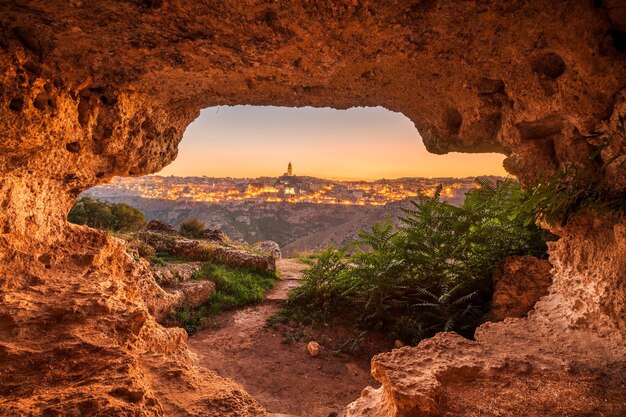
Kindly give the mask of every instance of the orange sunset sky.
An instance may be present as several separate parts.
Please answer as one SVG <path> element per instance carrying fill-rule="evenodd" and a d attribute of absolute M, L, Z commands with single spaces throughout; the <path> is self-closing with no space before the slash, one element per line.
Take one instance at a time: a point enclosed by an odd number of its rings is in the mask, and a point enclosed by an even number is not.
<path fill-rule="evenodd" d="M 241 106 L 225 107 L 204 109 L 194 123 L 188 127 L 180 144 L 178 158 L 158 174 L 162 175 L 232 177 L 277 176 L 283 174 L 289 161 L 293 162 L 294 174 L 333 179 L 363 179 L 370 180 L 384 178 L 498 175 L 507 176 L 501 164 L 505 156 L 498 154 L 470 154 L 452 153 L 442 156 L 428 153 L 413 123 L 403 115 L 380 107 L 337 110 L 326 108 L 294 108 Z"/>

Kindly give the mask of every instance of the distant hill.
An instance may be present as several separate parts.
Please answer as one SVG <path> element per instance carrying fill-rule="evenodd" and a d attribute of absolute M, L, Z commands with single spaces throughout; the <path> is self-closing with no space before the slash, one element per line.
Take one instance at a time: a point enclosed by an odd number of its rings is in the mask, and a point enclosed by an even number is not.
<path fill-rule="evenodd" d="M 270 239 L 280 244 L 284 256 L 292 256 L 294 253 L 324 248 L 330 245 L 343 246 L 356 238 L 359 231 L 371 229 L 373 224 L 390 216 L 398 223 L 398 217 L 402 215 L 402 208 L 411 206 L 410 199 L 380 206 L 337 205 L 304 203 L 276 203 L 245 201 L 212 203 L 146 198 L 134 196 L 109 196 L 98 194 L 99 199 L 115 203 L 125 203 L 135 207 L 142 211 L 148 220 L 155 219 L 163 221 L 178 227 L 182 222 L 191 218 L 197 218 L 209 227 L 219 229 L 233 239 L 253 243 Z M 465 197 L 462 192 L 458 198 L 448 200 L 453 204 L 460 204 Z"/>
<path fill-rule="evenodd" d="M 378 209 L 370 213 L 357 213 L 345 223 L 319 231 L 298 239 L 288 244 L 282 248 L 283 256 L 290 257 L 297 253 L 317 250 L 331 246 L 340 247 L 344 246 L 357 239 L 359 232 L 363 230 L 369 230 L 376 222 L 384 220 L 388 215 L 393 218 L 395 224 L 399 223 L 398 217 L 402 214 L 401 207 L 410 207 L 410 201 L 391 203 Z"/>
<path fill-rule="evenodd" d="M 407 196 L 414 195 L 421 190 L 432 190 L 439 183 L 444 185 L 443 199 L 457 205 L 464 200 L 466 191 L 474 186 L 474 179 L 442 178 L 438 179 L 410 178 L 362 183 L 326 180 L 304 177 L 291 177 L 246 179 L 185 177 L 145 177 L 134 179 L 120 179 L 85 192 L 85 194 L 111 203 L 124 203 L 140 209 L 147 220 L 156 219 L 178 227 L 182 222 L 196 217 L 208 227 L 221 230 L 233 239 L 251 243 L 267 240 L 276 241 L 286 257 L 298 252 L 321 249 L 330 245 L 341 246 L 355 240 L 360 230 L 368 230 L 378 221 L 390 216 L 399 224 L 398 217 L 403 215 L 402 208 L 410 207 L 411 203 Z M 388 201 L 386 205 L 375 204 Z M 494 181 L 499 178 L 489 177 Z"/>

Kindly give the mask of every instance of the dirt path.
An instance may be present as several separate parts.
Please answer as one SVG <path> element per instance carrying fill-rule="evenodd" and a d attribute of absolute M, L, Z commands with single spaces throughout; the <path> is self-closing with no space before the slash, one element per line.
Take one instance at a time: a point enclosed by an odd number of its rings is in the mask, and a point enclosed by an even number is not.
<path fill-rule="evenodd" d="M 197 355 L 200 364 L 238 382 L 265 407 L 272 413 L 305 417 L 326 417 L 340 412 L 350 402 L 358 398 L 361 390 L 368 385 L 378 386 L 369 373 L 369 353 L 356 357 L 334 354 L 322 343 L 323 349 L 317 358 L 310 357 L 306 351 L 306 345 L 312 337 L 303 337 L 290 343 L 285 343 L 285 331 L 264 326 L 267 319 L 278 310 L 281 302 L 286 299 L 288 290 L 298 285 L 303 265 L 296 260 L 282 259 L 276 265 L 283 278 L 268 294 L 265 302 L 219 316 L 216 328 L 204 329 L 189 339 L 189 346 Z M 345 335 L 326 330 L 323 336 L 329 346 Z"/>

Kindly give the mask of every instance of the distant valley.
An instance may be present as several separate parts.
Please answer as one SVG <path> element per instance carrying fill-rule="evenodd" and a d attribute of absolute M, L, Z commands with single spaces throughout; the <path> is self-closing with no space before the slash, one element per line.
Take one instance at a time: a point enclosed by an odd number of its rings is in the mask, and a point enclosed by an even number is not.
<path fill-rule="evenodd" d="M 251 243 L 267 240 L 275 241 L 280 245 L 285 256 L 326 247 L 330 245 L 342 246 L 355 239 L 359 231 L 369 229 L 376 222 L 390 215 L 397 223 L 397 218 L 402 215 L 402 208 L 409 208 L 419 193 L 431 194 L 437 184 L 442 183 L 445 189 L 442 199 L 458 205 L 463 201 L 465 192 L 474 186 L 474 179 L 422 179 L 383 180 L 376 182 L 347 182 L 323 180 L 307 177 L 263 179 L 231 179 L 167 177 L 153 177 L 126 179 L 90 189 L 85 194 L 105 201 L 129 204 L 141 210 L 148 219 L 157 219 L 177 226 L 182 222 L 191 218 L 197 218 L 211 228 L 220 229 L 233 239 Z M 190 198 L 195 187 L 199 189 L 219 189 L 226 198 L 221 201 L 203 201 L 199 198 Z M 325 190 L 326 203 L 319 203 L 287 200 L 295 196 L 307 196 L 311 190 Z M 382 204 L 365 204 L 362 200 L 388 194 L 396 196 L 401 191 L 411 195 L 404 198 L 389 201 Z M 251 188 L 272 190 L 269 197 L 261 193 L 245 198 L 237 198 L 239 194 L 245 196 Z M 172 189 L 178 188 L 187 195 L 177 198 L 171 198 Z M 334 191 L 337 199 L 331 200 Z M 373 190 L 379 190 L 375 196 Z M 276 187 L 282 183 L 283 188 Z"/>

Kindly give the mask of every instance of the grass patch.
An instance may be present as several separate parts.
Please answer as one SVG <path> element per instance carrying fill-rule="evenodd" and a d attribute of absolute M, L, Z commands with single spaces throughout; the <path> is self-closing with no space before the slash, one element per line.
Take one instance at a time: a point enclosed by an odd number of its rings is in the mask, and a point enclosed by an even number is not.
<path fill-rule="evenodd" d="M 209 318 L 217 315 L 221 312 L 264 301 L 266 291 L 272 288 L 278 277 L 274 271 L 260 272 L 242 268 L 237 268 L 207 263 L 196 274 L 194 278 L 215 281 L 216 292 L 201 305 L 197 307 L 183 307 L 172 313 L 170 317 L 171 322 L 183 328 L 191 335 L 210 324 Z"/>

